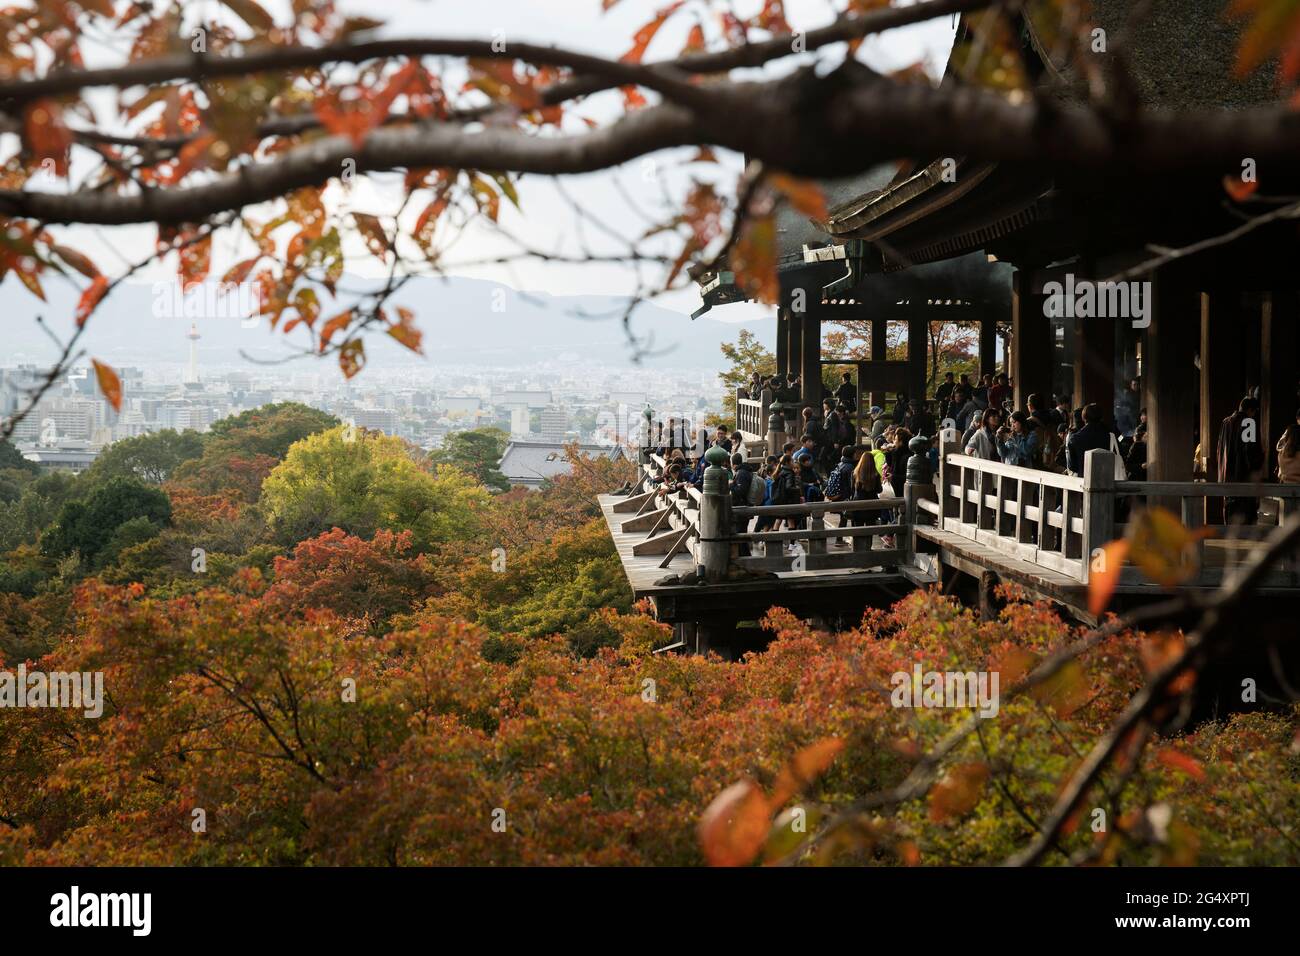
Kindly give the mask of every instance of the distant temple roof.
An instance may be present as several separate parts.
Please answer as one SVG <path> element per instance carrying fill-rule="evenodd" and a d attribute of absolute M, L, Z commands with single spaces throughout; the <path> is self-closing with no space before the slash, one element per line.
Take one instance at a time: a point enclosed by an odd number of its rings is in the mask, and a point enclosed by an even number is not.
<path fill-rule="evenodd" d="M 554 442 L 510 441 L 507 446 L 498 467 L 512 485 L 535 487 L 547 479 L 571 473 L 572 467 L 564 442 Z M 585 457 L 619 460 L 627 457 L 621 445 L 581 444 L 577 450 Z"/>

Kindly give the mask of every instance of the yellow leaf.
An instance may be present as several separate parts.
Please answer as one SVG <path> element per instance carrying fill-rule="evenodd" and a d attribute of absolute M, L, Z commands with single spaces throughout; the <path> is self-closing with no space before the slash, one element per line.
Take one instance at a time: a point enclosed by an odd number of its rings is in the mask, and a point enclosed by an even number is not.
<path fill-rule="evenodd" d="M 773 806 L 781 806 L 793 796 L 803 790 L 826 770 L 844 747 L 843 739 L 828 737 L 798 751 L 778 776 L 771 799 Z"/>
<path fill-rule="evenodd" d="M 105 398 L 116 411 L 120 411 L 122 399 L 122 387 L 119 377 L 111 367 L 102 363 L 96 359 L 92 359 L 92 364 L 95 372 L 98 385 Z"/>
<path fill-rule="evenodd" d="M 351 339 L 343 344 L 339 352 L 339 365 L 346 378 L 350 379 L 360 372 L 364 365 L 366 360 L 363 342 L 359 339 Z"/>
<path fill-rule="evenodd" d="M 1194 546 L 1197 541 L 1214 533 L 1212 529 L 1204 528 L 1191 531 L 1169 510 L 1158 507 L 1149 507 L 1138 512 L 1128 524 L 1129 558 L 1151 579 L 1165 586 L 1177 585 L 1193 577 L 1199 570 L 1198 557 Z"/>

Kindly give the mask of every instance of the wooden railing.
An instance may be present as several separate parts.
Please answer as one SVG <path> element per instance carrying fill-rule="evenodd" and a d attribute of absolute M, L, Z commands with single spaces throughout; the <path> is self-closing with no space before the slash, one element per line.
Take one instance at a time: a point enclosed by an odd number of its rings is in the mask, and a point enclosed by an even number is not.
<path fill-rule="evenodd" d="M 1127 535 L 1127 524 L 1117 516 L 1151 503 L 1172 509 L 1189 529 L 1206 526 L 1206 503 L 1225 498 L 1276 499 L 1279 521 L 1300 510 L 1300 486 L 1257 483 L 1153 482 L 1115 481 L 1113 453 L 1099 449 L 1086 453 L 1084 476 L 1065 475 L 975 458 L 962 453 L 953 430 L 941 435 L 938 502 L 919 501 L 913 520 L 955 533 L 1011 557 L 1055 571 L 1086 584 L 1105 544 Z M 1184 584 L 1219 584 L 1236 551 L 1247 551 L 1272 530 L 1268 527 L 1216 524 L 1210 537 L 1196 543 L 1198 575 Z M 1300 585 L 1300 566 L 1290 558 L 1264 582 L 1268 586 Z M 1120 584 L 1150 584 L 1135 566 L 1121 569 Z M 1215 561 L 1206 560 L 1207 547 L 1215 551 Z"/>
<path fill-rule="evenodd" d="M 884 511 L 895 511 L 900 519 L 905 503 L 901 497 L 883 499 L 732 508 L 729 513 L 735 521 L 766 517 L 791 521 L 807 526 L 788 530 L 732 533 L 732 541 L 748 543 L 758 553 L 733 558 L 733 564 L 752 570 L 789 571 L 896 566 L 906 561 L 906 547 L 898 547 L 908 529 L 903 523 L 875 523 Z M 852 551 L 829 554 L 827 541 L 844 538 L 852 539 Z M 896 542 L 891 547 L 873 548 L 874 539 L 894 536 Z M 784 547 L 792 543 L 799 550 L 794 554 L 785 554 Z M 856 525 L 851 522 L 856 515 L 873 523 Z M 828 526 L 826 518 L 836 515 L 837 524 Z"/>
<path fill-rule="evenodd" d="M 737 396 L 737 414 L 735 428 L 743 432 L 748 444 L 762 441 L 766 435 L 771 402 L 773 398 L 772 391 L 765 389 L 759 398 L 744 398 Z"/>
<path fill-rule="evenodd" d="M 905 562 L 910 539 L 902 519 L 905 503 L 903 498 L 886 498 L 870 501 L 819 502 L 771 506 L 731 507 L 729 494 L 706 507 L 722 507 L 720 538 L 726 543 L 726 567 L 713 570 L 716 578 L 733 566 L 753 571 L 794 572 L 859 568 L 892 567 Z M 660 566 L 667 568 L 678 554 L 689 554 L 699 568 L 707 561 L 702 544 L 701 518 L 708 496 L 692 486 L 670 491 L 661 481 L 669 462 L 656 453 L 648 453 L 641 469 L 641 479 L 626 500 L 615 506 L 615 511 L 631 514 L 619 524 L 622 532 L 644 533 L 645 538 L 632 546 L 633 555 L 665 555 Z M 765 517 L 800 525 L 793 529 L 736 532 L 738 521 Z M 828 545 L 834 539 L 852 539 L 851 551 L 831 551 Z M 894 536 L 895 544 L 890 547 L 872 547 L 875 540 Z M 879 523 L 885 512 L 895 512 L 895 523 Z M 786 545 L 796 545 L 796 553 L 785 553 Z M 872 523 L 853 524 L 855 516 Z M 740 554 L 746 544 L 752 553 Z"/>
<path fill-rule="evenodd" d="M 1127 527 L 1121 517 L 1153 501 L 1174 509 L 1189 528 L 1205 526 L 1206 502 L 1224 498 L 1276 499 L 1279 521 L 1300 510 L 1300 485 L 1115 481 L 1113 453 L 1099 449 L 1086 453 L 1084 476 L 1065 475 L 970 457 L 957 450 L 955 431 L 942 435 L 937 491 L 929 484 L 907 484 L 905 496 L 875 500 L 732 507 L 729 494 L 706 494 L 693 487 L 669 490 L 661 482 L 667 463 L 659 454 L 646 454 L 640 484 L 615 510 L 631 512 L 620 530 L 642 532 L 646 537 L 632 546 L 634 555 L 664 555 L 661 567 L 668 567 L 675 556 L 689 553 L 701 574 L 718 581 L 731 569 L 783 572 L 886 568 L 923 562 L 915 531 L 922 526 L 935 527 L 973 541 L 1007 558 L 1024 561 L 1086 585 L 1105 544 L 1125 536 Z M 1267 526 L 1218 525 L 1209 539 L 1197 543 L 1199 573 L 1183 583 L 1194 585 L 1220 584 L 1225 572 L 1271 531 Z M 1300 587 L 1300 561 L 1291 556 L 1262 582 L 1263 587 Z M 1120 585 L 1150 585 L 1136 567 L 1124 566 L 1120 574 Z M 796 527 L 748 531 L 754 518 L 770 518 Z M 852 541 L 851 551 L 831 546 L 838 538 Z"/>
<path fill-rule="evenodd" d="M 1257 483 L 1165 482 L 1119 481 L 1114 483 L 1114 493 L 1118 499 L 1128 498 L 1131 510 L 1147 504 L 1158 504 L 1175 512 L 1187 528 L 1210 528 L 1210 535 L 1199 539 L 1195 545 L 1199 575 L 1185 583 L 1204 585 L 1221 584 L 1226 567 L 1238 561 L 1260 544 L 1275 529 L 1268 525 L 1245 525 L 1225 520 L 1223 509 L 1226 498 L 1256 499 L 1261 503 L 1272 502 L 1279 525 L 1300 510 L 1300 485 Z M 1262 587 L 1289 587 L 1300 585 L 1300 563 L 1293 554 L 1283 557 L 1261 583 Z M 1126 567 L 1121 574 L 1121 583 L 1137 583 L 1141 580 L 1136 569 Z M 1114 537 L 1124 537 L 1126 526 L 1117 522 Z M 1218 561 L 1207 560 L 1207 553 L 1217 553 Z"/>
<path fill-rule="evenodd" d="M 1113 485 L 1113 462 L 1097 460 L 1083 478 L 974 458 L 959 452 L 955 430 L 941 435 L 939 493 L 936 522 L 943 530 L 953 532 L 1012 557 L 1046 567 L 1080 581 L 1088 580 L 1088 555 L 1111 538 L 1113 499 L 1107 495 Z M 1107 486 L 1100 473 L 1110 466 L 1111 486 Z"/>

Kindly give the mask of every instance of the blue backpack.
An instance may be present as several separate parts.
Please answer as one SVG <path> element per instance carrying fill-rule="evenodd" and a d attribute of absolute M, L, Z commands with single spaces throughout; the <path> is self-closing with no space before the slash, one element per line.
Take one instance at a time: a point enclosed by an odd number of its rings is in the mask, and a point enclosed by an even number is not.
<path fill-rule="evenodd" d="M 845 500 L 848 496 L 848 490 L 851 485 L 852 463 L 841 461 L 831 473 L 827 480 L 825 494 L 827 500 L 836 501 Z"/>

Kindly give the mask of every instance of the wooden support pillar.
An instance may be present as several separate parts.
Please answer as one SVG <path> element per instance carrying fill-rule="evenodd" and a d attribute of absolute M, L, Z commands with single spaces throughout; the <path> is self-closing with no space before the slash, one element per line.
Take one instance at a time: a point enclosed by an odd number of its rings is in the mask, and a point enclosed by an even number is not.
<path fill-rule="evenodd" d="M 926 387 L 928 371 L 927 358 L 929 339 L 928 318 L 929 312 L 924 303 L 912 302 L 908 308 L 908 398 L 924 400 L 926 396 Z"/>
<path fill-rule="evenodd" d="M 776 370 L 778 374 L 783 376 L 789 373 L 789 343 L 788 339 L 789 313 L 786 308 L 778 308 L 776 320 L 776 346 L 775 350 Z"/>
<path fill-rule="evenodd" d="M 791 378 L 797 375 L 801 366 L 802 328 L 807 312 L 787 311 L 786 331 L 786 375 Z"/>
<path fill-rule="evenodd" d="M 1199 420 L 1202 458 L 1206 465 L 1207 481 L 1217 481 L 1216 448 L 1222 421 L 1234 411 L 1244 394 L 1248 376 L 1245 366 L 1249 358 L 1244 340 L 1246 329 L 1252 318 L 1240 292 L 1201 294 L 1200 337 L 1199 353 L 1200 359 Z M 1216 525 L 1222 521 L 1222 499 L 1208 499 L 1206 521 Z"/>
<path fill-rule="evenodd" d="M 996 375 L 998 371 L 996 364 L 997 321 L 995 316 L 986 316 L 980 319 L 979 329 L 979 369 L 980 375 Z"/>
<path fill-rule="evenodd" d="M 1116 320 L 1112 317 L 1077 317 L 1072 320 L 1075 343 L 1073 358 L 1073 379 L 1072 392 L 1076 408 L 1095 402 L 1103 409 L 1109 421 L 1114 422 L 1115 386 L 1115 354 Z"/>
<path fill-rule="evenodd" d="M 1196 428 L 1198 417 L 1196 405 L 1189 399 L 1195 394 L 1197 375 L 1195 359 L 1200 339 L 1200 293 L 1193 287 L 1158 276 L 1153 285 L 1153 303 L 1150 327 L 1146 328 L 1144 346 L 1143 402 L 1148 414 L 1148 481 L 1188 481 L 1192 478 Z M 1161 500 L 1151 497 L 1149 504 L 1160 504 L 1178 513 L 1179 499 Z"/>
<path fill-rule="evenodd" d="M 1011 372 L 1014 388 L 1014 404 L 1017 409 L 1025 409 L 1027 396 L 1033 392 L 1042 395 L 1051 394 L 1054 356 L 1054 346 L 1051 324 L 1044 310 L 1044 296 L 1035 290 L 1033 273 L 1018 269 L 1013 277 L 1012 316 Z"/>
<path fill-rule="evenodd" d="M 823 388 L 821 377 L 821 323 L 822 311 L 820 302 L 816 302 L 809 298 L 808 311 L 804 316 L 801 331 L 800 375 L 801 381 L 801 398 L 804 405 L 813 407 L 815 417 L 820 417 Z"/>
<path fill-rule="evenodd" d="M 885 361 L 888 357 L 887 352 L 887 343 L 888 321 L 883 315 L 871 319 L 870 324 L 871 343 L 870 356 L 873 362 Z M 870 404 L 884 408 L 886 401 L 886 393 L 874 387 L 870 393 Z"/>
<path fill-rule="evenodd" d="M 1262 354 L 1261 377 L 1261 436 L 1268 458 L 1267 480 L 1275 480 L 1277 463 L 1276 444 L 1286 427 L 1296 421 L 1296 412 L 1300 405 L 1297 395 L 1297 383 L 1300 377 L 1300 294 L 1295 291 L 1278 291 L 1267 294 L 1263 303 L 1261 349 Z"/>

